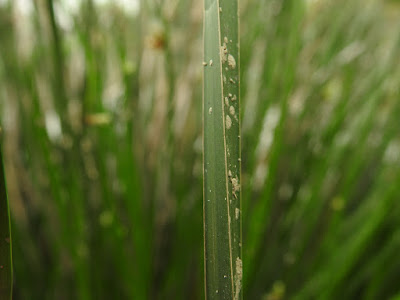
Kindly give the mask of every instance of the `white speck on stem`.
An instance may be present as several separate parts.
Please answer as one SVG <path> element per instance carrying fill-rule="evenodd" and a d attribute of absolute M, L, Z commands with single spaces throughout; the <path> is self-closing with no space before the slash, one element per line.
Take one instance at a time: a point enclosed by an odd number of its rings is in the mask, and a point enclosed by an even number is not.
<path fill-rule="evenodd" d="M 234 57 L 230 54 L 228 56 L 228 64 L 230 68 L 235 69 L 236 67 L 236 62 Z"/>
<path fill-rule="evenodd" d="M 235 108 L 232 106 L 230 106 L 229 111 L 231 115 L 234 115 L 235 113 Z"/>
<path fill-rule="evenodd" d="M 229 102 L 228 97 L 225 97 L 225 105 L 228 106 L 229 106 Z"/>
<path fill-rule="evenodd" d="M 227 115 L 226 118 L 226 129 L 230 129 L 232 125 L 232 121 L 229 115 Z"/>
<path fill-rule="evenodd" d="M 240 191 L 240 186 L 238 178 L 232 178 L 232 184 L 233 192 L 235 193 L 239 191 Z"/>
<path fill-rule="evenodd" d="M 207 66 L 207 63 L 205 62 L 201 63 L 204 65 L 202 66 Z"/>
<path fill-rule="evenodd" d="M 239 208 L 235 208 L 235 219 L 238 220 L 239 218 L 240 213 L 240 209 Z"/>
<path fill-rule="evenodd" d="M 241 290 L 242 272 L 242 260 L 238 257 L 237 256 L 236 263 L 235 282 L 235 292 L 234 299 L 237 300 L 239 299 L 240 292 Z"/>
<path fill-rule="evenodd" d="M 221 45 L 221 59 L 222 63 L 225 63 L 228 59 L 228 55 L 227 57 L 228 50 L 225 42 L 222 47 Z"/>
<path fill-rule="evenodd" d="M 211 106 L 209 109 L 209 114 L 212 114 L 212 110 L 213 110 Z"/>
<path fill-rule="evenodd" d="M 228 43 L 228 38 L 226 37 L 224 37 L 224 43 L 228 44 L 226 43 Z"/>
<path fill-rule="evenodd" d="M 211 67 L 213 64 L 213 60 L 209 60 L 211 61 L 209 63 Z"/>

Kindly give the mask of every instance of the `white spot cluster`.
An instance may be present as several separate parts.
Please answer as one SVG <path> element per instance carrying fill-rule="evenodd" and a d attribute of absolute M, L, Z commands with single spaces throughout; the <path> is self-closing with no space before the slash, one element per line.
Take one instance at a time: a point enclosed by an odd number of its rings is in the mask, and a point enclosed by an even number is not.
<path fill-rule="evenodd" d="M 226 129 L 230 129 L 232 125 L 232 121 L 229 115 L 227 115 L 226 118 Z"/>
<path fill-rule="evenodd" d="M 235 219 L 238 220 L 239 218 L 240 213 L 240 209 L 239 208 L 235 208 Z"/>
<path fill-rule="evenodd" d="M 235 193 L 239 191 L 240 191 L 240 186 L 238 178 L 232 178 L 232 181 L 233 193 L 237 194 Z"/>
<path fill-rule="evenodd" d="M 242 261 L 238 256 L 236 259 L 236 263 L 235 282 L 235 292 L 234 299 L 237 300 L 239 299 L 240 292 L 241 290 L 242 272 Z"/>
<path fill-rule="evenodd" d="M 236 67 L 236 61 L 234 57 L 230 54 L 229 53 L 227 60 L 228 58 L 228 64 L 230 68 L 235 69 Z"/>
<path fill-rule="evenodd" d="M 223 98 L 225 99 L 225 105 L 228 106 L 229 106 L 229 102 L 228 97 Z"/>
<path fill-rule="evenodd" d="M 228 56 L 227 55 L 228 51 L 226 43 L 223 43 L 223 46 L 221 46 L 221 59 L 222 63 L 224 63 L 228 60 Z"/>

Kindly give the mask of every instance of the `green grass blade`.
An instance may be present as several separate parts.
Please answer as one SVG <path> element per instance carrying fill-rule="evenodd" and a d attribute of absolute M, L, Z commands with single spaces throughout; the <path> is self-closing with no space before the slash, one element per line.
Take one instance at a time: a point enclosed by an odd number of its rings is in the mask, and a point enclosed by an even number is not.
<path fill-rule="evenodd" d="M 9 207 L 7 198 L 5 176 L 2 155 L 0 148 L 0 299 L 12 299 L 13 274 L 12 267 L 11 234 L 10 229 Z"/>
<path fill-rule="evenodd" d="M 207 299 L 240 299 L 242 295 L 241 222 L 240 187 L 240 135 L 239 112 L 239 50 L 238 27 L 238 10 L 237 1 L 218 1 L 206 0 L 204 16 L 204 88 L 203 98 L 204 137 L 204 229 L 205 263 L 205 290 Z"/>

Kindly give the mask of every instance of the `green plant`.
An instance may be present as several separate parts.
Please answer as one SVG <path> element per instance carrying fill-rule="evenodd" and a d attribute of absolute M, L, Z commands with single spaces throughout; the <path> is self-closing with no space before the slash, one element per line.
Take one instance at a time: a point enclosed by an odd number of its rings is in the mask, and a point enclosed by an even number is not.
<path fill-rule="evenodd" d="M 10 223 L 10 215 L 6 189 L 6 183 L 2 153 L 1 146 L 0 149 L 0 299 L 12 299 L 13 279 L 12 254 L 11 232 Z M 1 128 L 0 133 L 1 135 Z"/>
<path fill-rule="evenodd" d="M 226 119 L 215 118 L 216 132 L 241 136 L 242 170 L 239 182 L 243 216 L 243 297 L 249 299 L 314 299 L 388 299 L 399 294 L 400 265 L 398 261 L 400 214 L 398 179 L 400 172 L 399 113 L 400 46 L 395 3 L 388 6 L 377 0 L 332 1 L 280 0 L 240 0 L 240 70 L 238 55 L 229 52 L 235 58 L 236 68 L 227 72 L 240 71 L 240 92 L 229 92 L 224 86 L 220 50 L 227 36 L 227 49 L 231 52 L 231 33 L 213 34 L 215 58 L 205 57 L 203 67 L 202 14 L 204 10 L 202 1 L 142 0 L 137 11 L 130 10 L 136 1 L 59 0 L 32 1 L 31 12 L 20 11 L 19 1 L 0 1 L 0 117 L 4 132 L 3 150 L 11 214 L 15 299 L 204 299 L 202 212 L 202 76 L 204 71 L 215 77 L 215 99 L 205 99 L 204 117 L 209 117 L 210 101 L 217 101 L 219 112 L 213 103 L 211 112 Z M 226 131 L 227 108 L 221 97 L 227 92 L 240 97 L 240 109 L 232 104 L 242 125 L 240 134 L 232 127 Z M 228 194 L 231 190 L 228 161 L 215 170 L 214 179 L 221 175 L 221 187 L 228 182 Z M 235 273 L 227 246 L 219 263 L 227 263 L 229 272 Z M 222 33 L 224 18 L 236 14 L 221 6 Z M 227 294 L 234 299 L 232 284 L 235 274 L 231 274 Z M 210 154 L 225 157 L 224 149 Z M 229 208 L 220 201 L 222 214 Z M 218 18 L 217 3 L 212 16 Z M 121 8 L 120 2 L 129 3 L 129 7 Z M 70 4 L 79 2 L 79 6 L 69 9 Z M 220 189 L 223 201 L 227 191 Z M 225 213 L 222 226 L 228 225 Z"/>
<path fill-rule="evenodd" d="M 203 93 L 204 151 L 203 165 L 204 187 L 203 185 L 205 268 L 205 289 L 207 299 L 241 299 L 242 291 L 241 220 L 240 189 L 241 180 L 240 131 L 240 96 L 238 14 L 238 6 L 237 1 L 209 0 L 204 2 L 204 89 Z"/>

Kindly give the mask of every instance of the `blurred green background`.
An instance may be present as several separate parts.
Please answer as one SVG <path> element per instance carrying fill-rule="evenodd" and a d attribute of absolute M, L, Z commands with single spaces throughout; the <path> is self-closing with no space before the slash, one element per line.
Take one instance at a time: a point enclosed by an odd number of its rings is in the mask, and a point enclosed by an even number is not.
<path fill-rule="evenodd" d="M 1 0 L 0 5 L 0 119 L 13 230 L 14 299 L 203 299 L 202 155 L 202 28 L 203 2 L 192 0 L 128 0 L 122 1 L 68 0 Z M 241 84 L 244 299 L 400 299 L 400 100 L 400 1 L 348 0 L 241 0 Z"/>

